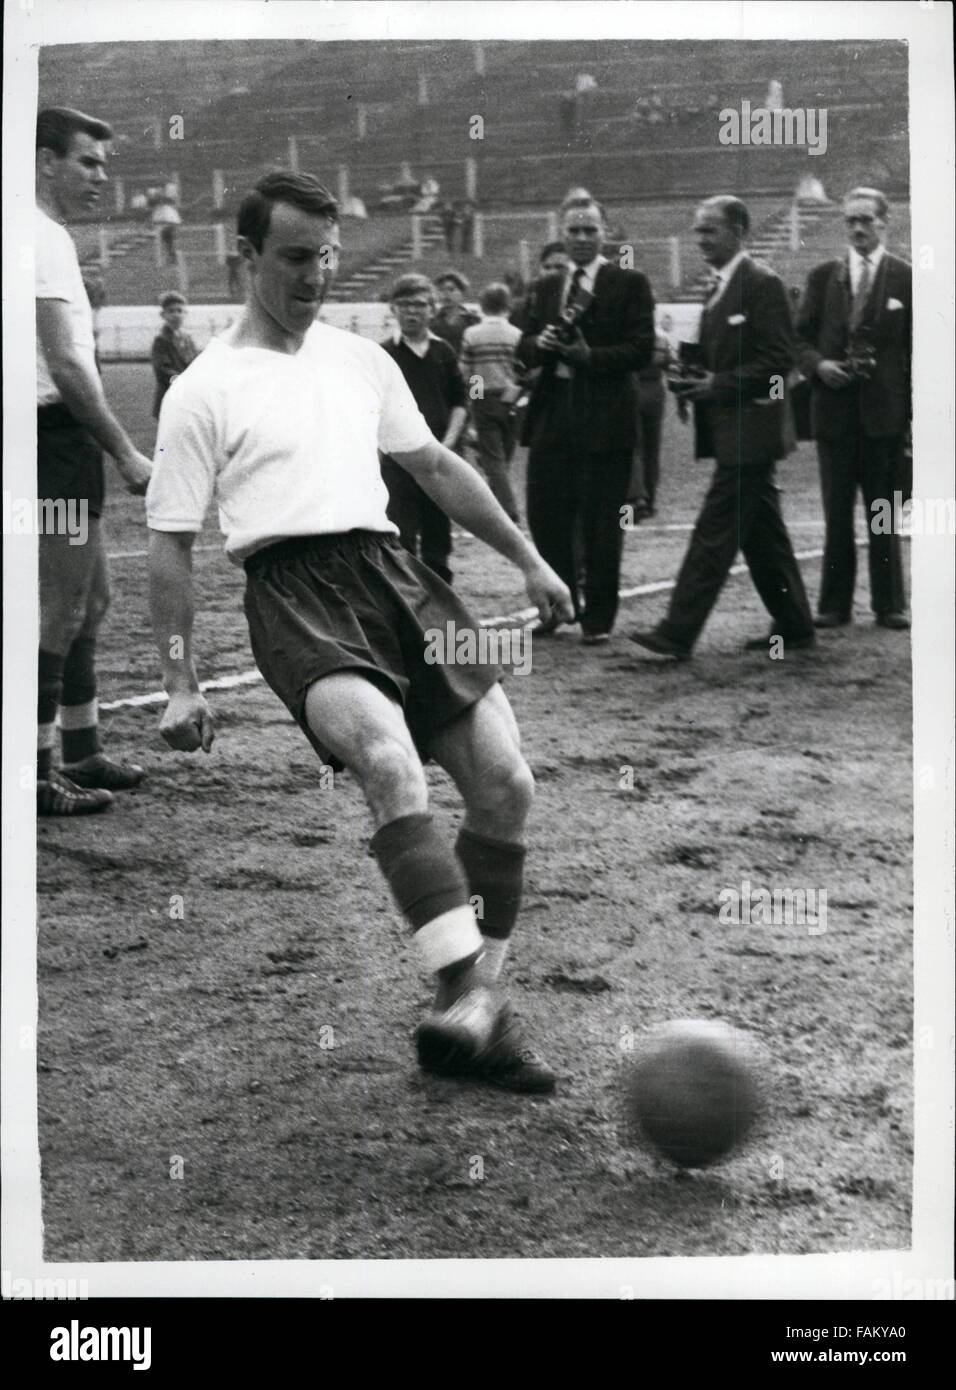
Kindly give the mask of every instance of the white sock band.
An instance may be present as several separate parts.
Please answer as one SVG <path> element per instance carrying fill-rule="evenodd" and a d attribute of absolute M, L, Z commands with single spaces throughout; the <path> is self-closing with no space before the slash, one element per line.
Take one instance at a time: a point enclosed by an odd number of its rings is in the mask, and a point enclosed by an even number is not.
<path fill-rule="evenodd" d="M 98 703 L 95 697 L 90 701 L 78 706 L 58 706 L 58 722 L 61 729 L 69 731 L 81 730 L 96 727 L 98 723 Z"/>
<path fill-rule="evenodd" d="M 56 726 L 55 722 L 51 722 L 38 725 L 37 749 L 41 751 L 45 751 L 51 749 L 55 746 L 56 738 Z"/>
<path fill-rule="evenodd" d="M 485 940 L 479 930 L 474 910 L 469 904 L 447 911 L 417 930 L 414 937 L 424 967 L 431 974 L 482 950 Z"/>

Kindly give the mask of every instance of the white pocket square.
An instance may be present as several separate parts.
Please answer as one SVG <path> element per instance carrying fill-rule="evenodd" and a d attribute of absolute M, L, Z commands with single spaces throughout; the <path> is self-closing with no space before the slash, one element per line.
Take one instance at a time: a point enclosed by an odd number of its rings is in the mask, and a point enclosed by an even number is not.
<path fill-rule="evenodd" d="M 899 310 L 904 307 L 901 301 L 894 298 L 889 298 L 886 303 L 886 308 L 888 311 L 893 310 Z"/>
<path fill-rule="evenodd" d="M 738 326 L 746 322 L 746 315 L 742 314 L 735 314 L 728 317 L 727 322 L 729 326 Z"/>

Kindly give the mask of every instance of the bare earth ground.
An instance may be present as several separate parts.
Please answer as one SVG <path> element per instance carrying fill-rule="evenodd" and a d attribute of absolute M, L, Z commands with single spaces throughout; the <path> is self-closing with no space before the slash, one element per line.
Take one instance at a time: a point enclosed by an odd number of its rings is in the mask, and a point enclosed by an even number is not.
<path fill-rule="evenodd" d="M 515 1002 L 563 1078 L 553 1100 L 533 1100 L 418 1074 L 410 1035 L 430 992 L 367 847 L 369 828 L 357 788 L 345 774 L 322 791 L 313 754 L 277 699 L 261 683 L 214 695 L 220 737 L 211 757 L 170 754 L 157 734 L 158 708 L 122 709 L 103 717 L 110 750 L 146 763 L 150 779 L 103 818 L 39 824 L 40 1125 L 47 1260 L 603 1256 L 821 1252 L 909 1247 L 911 1170 L 911 712 L 908 638 L 871 625 L 864 564 L 855 625 L 779 662 L 739 650 L 767 621 L 747 576 L 730 580 L 691 664 L 669 667 L 643 658 L 623 634 L 660 616 L 666 594 L 626 601 L 611 646 L 585 650 L 572 632 L 534 644 L 532 674 L 506 681 L 538 783 L 525 897 L 509 971 Z M 681 1017 L 721 1018 L 753 1031 L 770 1054 L 769 1106 L 754 1142 L 717 1169 L 684 1177 L 621 1142 L 618 1106 L 622 1032 Z M 693 521 L 709 470 L 689 461 L 687 438 L 669 415 L 659 518 L 627 537 L 623 587 L 675 576 L 689 533 L 665 527 Z M 159 688 L 146 612 L 146 561 L 137 553 L 113 561 L 114 601 L 100 656 L 103 701 Z M 197 635 L 204 679 L 252 668 L 241 608 L 242 575 L 225 561 L 211 529 L 196 563 L 201 612 Z M 827 930 L 718 924 L 719 892 L 747 880 L 760 887 L 827 889 Z M 480 616 L 524 607 L 518 578 L 487 548 L 466 537 L 456 547 L 457 584 Z M 818 549 L 822 533 L 813 449 L 805 445 L 781 470 L 797 550 Z M 108 368 L 107 392 L 151 446 L 149 368 Z M 109 514 L 111 553 L 142 552 L 146 536 L 140 504 L 114 486 Z M 451 835 L 460 810 L 449 781 L 432 768 L 435 809 Z M 812 598 L 819 583 L 819 560 L 802 565 Z M 620 769 L 634 767 L 634 789 L 621 789 Z M 173 895 L 183 898 L 183 919 L 170 916 Z"/>

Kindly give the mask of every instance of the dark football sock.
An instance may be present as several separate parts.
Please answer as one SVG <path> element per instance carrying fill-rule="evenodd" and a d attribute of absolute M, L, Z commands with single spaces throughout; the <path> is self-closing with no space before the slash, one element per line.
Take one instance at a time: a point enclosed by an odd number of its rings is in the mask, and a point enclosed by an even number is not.
<path fill-rule="evenodd" d="M 98 752 L 99 744 L 95 670 L 95 638 L 80 636 L 74 640 L 66 657 L 63 670 L 63 682 L 59 716 L 61 731 L 62 757 L 65 764 L 75 763 Z"/>
<path fill-rule="evenodd" d="M 55 739 L 57 709 L 61 699 L 64 659 L 61 655 L 40 649 L 38 656 L 38 713 L 37 780 L 46 780 L 52 765 L 52 756 Z"/>
<path fill-rule="evenodd" d="M 372 837 L 371 847 L 389 884 L 397 904 L 414 931 L 416 942 L 426 968 L 432 973 L 453 966 L 481 952 L 482 941 L 469 900 L 468 887 L 458 859 L 436 829 L 430 813 L 422 812 L 401 817 L 380 828 Z"/>
<path fill-rule="evenodd" d="M 522 897 L 525 847 L 463 829 L 459 833 L 455 849 L 466 875 L 481 930 L 485 940 L 486 959 L 483 969 L 492 979 L 497 978 L 503 965 L 509 939 L 516 922 Z"/>

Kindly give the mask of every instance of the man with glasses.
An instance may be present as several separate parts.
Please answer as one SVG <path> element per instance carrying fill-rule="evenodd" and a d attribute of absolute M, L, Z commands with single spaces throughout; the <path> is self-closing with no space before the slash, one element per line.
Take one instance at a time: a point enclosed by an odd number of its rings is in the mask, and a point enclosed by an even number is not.
<path fill-rule="evenodd" d="M 453 348 L 429 329 L 437 306 L 433 284 L 421 274 L 400 276 L 393 289 L 391 306 L 398 325 L 392 338 L 381 344 L 398 365 L 421 412 L 435 437 L 449 449 L 454 449 L 467 420 L 465 387 Z M 398 527 L 402 543 L 410 553 L 417 556 L 444 581 L 451 584 L 452 574 L 449 563 L 452 548 L 451 529 L 448 517 L 405 469 L 386 457 L 381 471 L 389 493 L 388 518 Z"/>
<path fill-rule="evenodd" d="M 909 629 L 899 534 L 884 532 L 878 521 L 886 512 L 876 504 L 883 500 L 892 509 L 894 487 L 911 411 L 912 266 L 884 249 L 889 211 L 886 197 L 875 188 L 857 187 L 846 196 L 844 213 L 849 245 L 845 256 L 813 268 L 797 318 L 798 364 L 811 385 L 811 424 L 817 446 L 827 528 L 816 627 L 835 628 L 851 623 L 856 567 L 854 516 L 857 491 L 862 490 L 867 518 L 871 604 L 879 626 L 896 630 Z"/>

